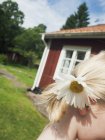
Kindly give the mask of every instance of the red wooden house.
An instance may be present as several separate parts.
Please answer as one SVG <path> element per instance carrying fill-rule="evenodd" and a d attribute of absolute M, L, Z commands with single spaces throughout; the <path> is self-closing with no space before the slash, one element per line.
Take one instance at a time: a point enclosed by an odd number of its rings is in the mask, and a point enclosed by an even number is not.
<path fill-rule="evenodd" d="M 41 61 L 35 80 L 33 86 L 31 90 L 33 90 L 38 87 L 39 87 L 42 89 L 53 82 L 56 78 L 60 78 L 59 77 L 62 73 L 67 75 L 70 74 L 75 65 L 84 60 L 89 58 L 91 55 L 96 54 L 100 51 L 103 50 L 105 50 L 105 24 L 101 24 L 103 25 L 99 25 L 86 27 L 74 29 L 70 29 L 57 31 L 58 32 L 47 33 L 42 36 L 42 38 L 45 44 L 45 48 Z"/>

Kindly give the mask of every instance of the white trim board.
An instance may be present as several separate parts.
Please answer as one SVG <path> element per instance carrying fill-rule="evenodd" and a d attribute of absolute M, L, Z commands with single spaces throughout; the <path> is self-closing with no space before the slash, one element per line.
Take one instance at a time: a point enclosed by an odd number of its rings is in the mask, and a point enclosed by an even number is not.
<path fill-rule="evenodd" d="M 42 75 L 46 62 L 49 52 L 50 49 L 51 39 L 48 43 L 48 45 L 46 44 L 44 40 L 43 40 L 45 45 L 45 47 L 42 57 L 38 70 L 35 78 L 34 83 L 31 89 L 32 90 L 36 89 L 34 88 L 37 87 L 38 87 L 41 79 Z M 41 38 L 43 39 L 45 38 Z"/>

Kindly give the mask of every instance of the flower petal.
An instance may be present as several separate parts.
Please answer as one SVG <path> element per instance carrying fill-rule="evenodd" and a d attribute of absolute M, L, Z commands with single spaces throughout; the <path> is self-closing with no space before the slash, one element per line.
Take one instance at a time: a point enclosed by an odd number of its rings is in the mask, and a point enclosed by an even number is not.
<path fill-rule="evenodd" d="M 65 97 L 67 105 L 68 104 L 70 104 L 70 101 L 72 97 L 71 96 L 70 90 L 69 92 L 66 92 L 66 97 Z"/>
<path fill-rule="evenodd" d="M 65 92 L 63 92 L 57 95 L 57 99 L 59 100 L 65 96 Z"/>

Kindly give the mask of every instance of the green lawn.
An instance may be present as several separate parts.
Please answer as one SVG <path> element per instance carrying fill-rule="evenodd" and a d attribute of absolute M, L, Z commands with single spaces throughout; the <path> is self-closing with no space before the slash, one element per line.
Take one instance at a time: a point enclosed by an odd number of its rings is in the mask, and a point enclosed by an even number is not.
<path fill-rule="evenodd" d="M 18 88 L 13 85 L 12 81 L 11 81 L 3 76 L 1 74 L 0 77 L 0 140 L 36 140 L 38 136 L 44 127 L 47 122 L 47 119 L 46 119 L 36 110 L 31 101 L 27 98 L 25 89 L 21 88 Z M 23 67 L 18 67 L 6 66 L 0 65 L 0 69 L 5 69 L 10 71 L 15 75 L 17 76 L 17 79 L 22 80 L 20 81 L 27 85 L 29 84 L 27 83 L 32 84 L 33 82 L 33 78 L 31 77 L 30 79 L 30 76 L 36 75 L 35 74 L 33 69 L 31 74 L 31 70 L 27 69 Z M 28 82 L 26 82 L 26 81 L 28 78 Z M 18 71 L 20 70 L 21 72 Z M 16 68 L 16 72 L 15 70 Z M 23 77 L 21 77 L 22 75 Z M 24 78 L 24 81 L 23 79 Z"/>
<path fill-rule="evenodd" d="M 0 69 L 4 69 L 8 71 L 14 75 L 16 76 L 19 81 L 24 83 L 25 84 L 29 87 L 31 87 L 34 81 L 34 80 L 36 73 L 37 69 L 33 68 L 29 68 L 24 66 L 18 65 L 19 66 L 9 65 L 4 65 L 0 64 Z"/>

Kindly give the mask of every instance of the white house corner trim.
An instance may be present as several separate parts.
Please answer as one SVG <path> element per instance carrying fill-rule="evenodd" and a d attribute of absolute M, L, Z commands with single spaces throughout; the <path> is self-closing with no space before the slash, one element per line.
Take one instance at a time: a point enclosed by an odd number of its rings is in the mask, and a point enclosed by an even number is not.
<path fill-rule="evenodd" d="M 37 73 L 35 77 L 34 83 L 31 89 L 32 90 L 36 89 L 35 88 L 35 87 L 39 87 L 39 85 L 42 75 L 46 62 L 50 49 L 51 40 L 50 43 L 48 45 L 46 44 L 43 54 L 41 60 Z M 45 45 L 45 42 L 44 43 Z"/>

